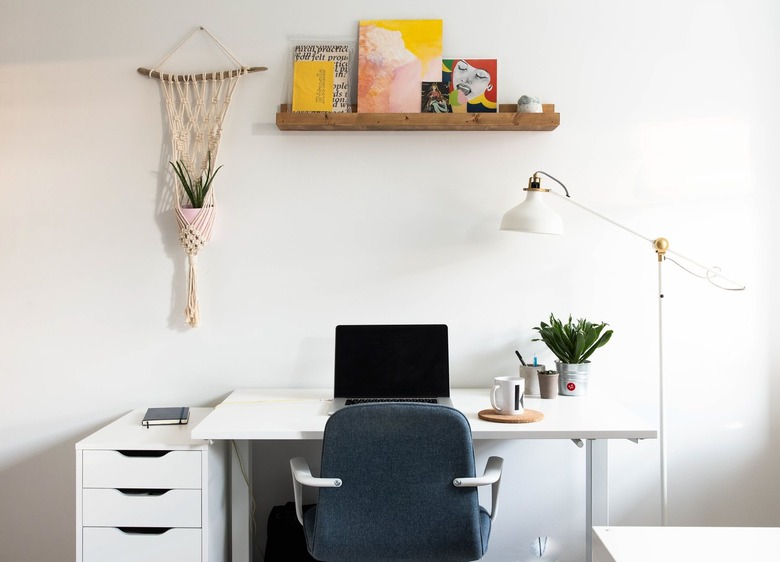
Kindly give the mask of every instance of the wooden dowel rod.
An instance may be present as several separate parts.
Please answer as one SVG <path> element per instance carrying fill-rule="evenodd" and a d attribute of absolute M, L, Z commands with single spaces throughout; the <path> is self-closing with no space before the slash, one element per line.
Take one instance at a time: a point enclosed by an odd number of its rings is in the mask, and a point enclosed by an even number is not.
<path fill-rule="evenodd" d="M 213 80 L 225 78 L 231 78 L 241 74 L 253 73 L 267 70 L 267 67 L 246 67 L 242 69 L 237 69 L 221 72 L 214 72 L 194 74 L 180 74 L 176 75 L 168 73 L 161 73 L 158 71 L 140 67 L 137 72 L 148 77 L 164 80 L 174 81 Z"/>

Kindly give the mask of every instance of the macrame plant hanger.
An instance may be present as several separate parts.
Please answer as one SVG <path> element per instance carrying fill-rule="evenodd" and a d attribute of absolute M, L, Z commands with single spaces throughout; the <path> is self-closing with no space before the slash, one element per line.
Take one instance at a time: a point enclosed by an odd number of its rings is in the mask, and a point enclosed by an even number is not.
<path fill-rule="evenodd" d="M 173 161 L 180 164 L 191 178 L 197 182 L 208 171 L 219 169 L 216 164 L 223 124 L 238 80 L 245 74 L 267 70 L 267 67 L 249 67 L 242 65 L 228 49 L 204 27 L 199 26 L 153 69 L 138 68 L 138 72 L 152 78 L 159 80 L 165 104 L 171 136 Z M 188 258 L 187 299 L 185 318 L 188 325 L 195 328 L 199 325 L 200 317 L 197 289 L 197 256 L 200 250 L 211 238 L 216 214 L 216 201 L 214 184 L 208 189 L 200 208 L 195 208 L 178 178 L 174 176 L 174 210 L 179 229 L 179 240 Z M 207 72 L 196 74 L 176 74 L 160 72 L 159 68 L 199 32 L 205 32 L 237 67 L 224 71 Z"/>

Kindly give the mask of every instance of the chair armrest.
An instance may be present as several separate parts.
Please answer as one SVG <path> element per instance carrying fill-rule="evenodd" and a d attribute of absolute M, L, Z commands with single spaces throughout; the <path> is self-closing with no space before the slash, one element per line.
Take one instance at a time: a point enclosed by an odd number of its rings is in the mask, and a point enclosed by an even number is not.
<path fill-rule="evenodd" d="M 290 464 L 293 481 L 294 494 L 296 510 L 296 515 L 300 523 L 303 524 L 302 507 L 302 485 L 313 487 L 340 487 L 342 484 L 342 480 L 338 478 L 319 478 L 312 476 L 310 469 L 306 460 L 302 457 L 296 457 L 290 460 Z"/>
<path fill-rule="evenodd" d="M 490 484 L 492 486 L 491 493 L 492 500 L 490 516 L 493 520 L 497 512 L 498 496 L 503 463 L 503 458 L 492 456 L 488 459 L 483 476 L 472 477 L 454 478 L 453 485 L 457 487 L 476 487 Z"/>

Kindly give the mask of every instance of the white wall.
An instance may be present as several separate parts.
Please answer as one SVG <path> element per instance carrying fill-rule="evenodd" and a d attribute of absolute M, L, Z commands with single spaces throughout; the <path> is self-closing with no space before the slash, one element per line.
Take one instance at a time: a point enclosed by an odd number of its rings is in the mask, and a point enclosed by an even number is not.
<path fill-rule="evenodd" d="M 0 547 L 4 561 L 68 560 L 74 550 L 74 442 L 132 408 L 173 404 L 211 405 L 239 386 L 328 386 L 331 377 L 333 328 L 337 323 L 445 322 L 451 327 L 451 366 L 456 386 L 487 386 L 493 376 L 516 372 L 515 348 L 552 362 L 544 348 L 530 342 L 533 326 L 552 312 L 607 320 L 615 330 L 613 342 L 596 356 L 595 389 L 615 395 L 638 414 L 657 424 L 656 263 L 646 244 L 565 204 L 557 205 L 570 233 L 560 239 L 499 233 L 500 215 L 520 200 L 528 175 L 540 168 L 565 181 L 574 197 L 649 236 L 666 235 L 675 249 L 749 284 L 746 293 L 723 292 L 667 263 L 665 277 L 666 356 L 669 400 L 670 514 L 673 525 L 780 525 L 777 488 L 780 391 L 774 371 L 777 299 L 769 290 L 779 264 L 774 250 L 778 138 L 778 39 L 779 8 L 772 0 L 528 1 L 496 0 L 481 10 L 449 2 L 399 0 L 381 8 L 358 2 L 154 1 L 80 0 L 5 0 L 0 6 L 0 194 L 1 435 L 0 466 Z M 359 18 L 444 18 L 446 55 L 499 58 L 501 102 L 511 102 L 524 93 L 537 94 L 561 111 L 561 126 L 552 133 L 281 133 L 273 124 L 277 104 L 286 101 L 290 40 L 295 37 L 354 37 Z M 171 215 L 160 203 L 170 178 L 159 89 L 134 69 L 155 64 L 197 25 L 205 25 L 245 63 L 271 69 L 242 79 L 225 127 L 217 186 L 220 203 L 217 233 L 200 258 L 203 327 L 188 330 L 183 323 L 184 259 Z M 549 534 L 559 561 L 582 558 L 583 452 L 568 443 L 482 444 L 480 457 L 497 452 L 508 458 L 502 515 L 494 531 L 489 560 L 527 560 L 530 537 Z M 616 443 L 611 449 L 611 504 L 613 524 L 658 524 L 658 443 Z M 280 474 L 288 452 L 282 443 L 269 471 Z"/>

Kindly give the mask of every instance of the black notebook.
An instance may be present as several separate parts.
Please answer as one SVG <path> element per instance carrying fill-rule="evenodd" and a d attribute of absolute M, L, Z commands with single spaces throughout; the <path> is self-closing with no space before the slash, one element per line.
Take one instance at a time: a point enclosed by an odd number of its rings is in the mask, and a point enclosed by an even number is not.
<path fill-rule="evenodd" d="M 149 408 L 146 413 L 142 421 L 142 425 L 148 427 L 151 425 L 170 425 L 187 424 L 189 417 L 189 407 L 165 407 L 163 408 Z"/>

